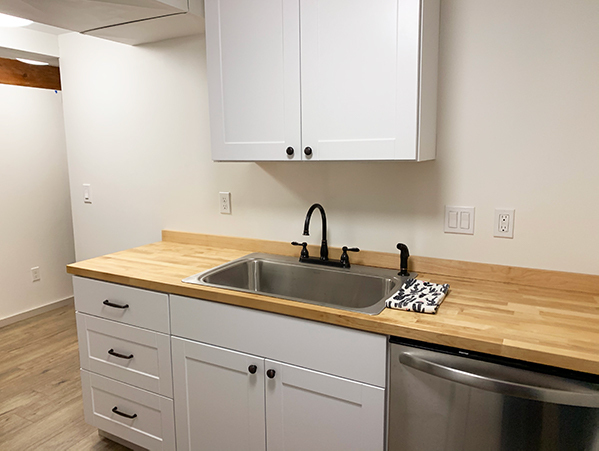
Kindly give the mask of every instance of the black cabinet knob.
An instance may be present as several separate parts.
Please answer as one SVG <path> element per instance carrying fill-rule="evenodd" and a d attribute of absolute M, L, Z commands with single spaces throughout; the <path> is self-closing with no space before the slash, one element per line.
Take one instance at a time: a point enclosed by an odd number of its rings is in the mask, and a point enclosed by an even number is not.
<path fill-rule="evenodd" d="M 293 147 L 288 147 L 286 150 L 287 155 L 292 156 L 294 154 L 294 150 Z"/>
<path fill-rule="evenodd" d="M 312 155 L 312 151 L 311 147 L 306 147 L 304 150 L 305 155 L 308 156 Z"/>
<path fill-rule="evenodd" d="M 268 369 L 266 373 L 268 378 L 272 379 L 274 378 L 276 373 L 275 370 L 271 369 Z"/>
<path fill-rule="evenodd" d="M 248 371 L 252 374 L 255 374 L 257 370 L 257 366 L 255 365 L 251 365 L 248 367 Z"/>

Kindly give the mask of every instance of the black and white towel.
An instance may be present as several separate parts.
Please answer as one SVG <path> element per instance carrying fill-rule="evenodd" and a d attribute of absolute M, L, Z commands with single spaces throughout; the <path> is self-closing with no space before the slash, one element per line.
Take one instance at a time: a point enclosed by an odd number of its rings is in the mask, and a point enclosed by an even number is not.
<path fill-rule="evenodd" d="M 399 291 L 395 293 L 386 300 L 386 306 L 389 308 L 425 313 L 435 314 L 446 295 L 449 289 L 449 284 L 437 284 L 430 282 L 426 282 L 411 278 L 402 285 Z"/>

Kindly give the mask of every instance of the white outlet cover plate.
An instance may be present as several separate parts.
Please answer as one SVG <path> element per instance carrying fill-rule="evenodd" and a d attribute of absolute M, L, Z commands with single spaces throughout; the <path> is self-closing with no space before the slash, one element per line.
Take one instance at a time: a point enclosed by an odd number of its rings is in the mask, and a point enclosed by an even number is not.
<path fill-rule="evenodd" d="M 231 214 L 231 196 L 230 192 L 219 192 L 219 210 L 221 214 Z"/>
<path fill-rule="evenodd" d="M 494 218 L 494 237 L 513 238 L 515 209 L 495 209 Z M 500 217 L 503 215 L 508 215 L 509 218 L 507 226 L 507 231 L 501 231 L 500 226 Z"/>
<path fill-rule="evenodd" d="M 465 234 L 474 235 L 474 227 L 475 207 L 467 207 L 445 206 L 444 227 L 444 233 Z"/>

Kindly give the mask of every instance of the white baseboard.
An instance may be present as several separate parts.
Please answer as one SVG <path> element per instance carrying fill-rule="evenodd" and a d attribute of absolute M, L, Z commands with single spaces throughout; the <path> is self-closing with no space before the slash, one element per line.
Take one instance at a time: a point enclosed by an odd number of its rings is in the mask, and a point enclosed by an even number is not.
<path fill-rule="evenodd" d="M 74 297 L 70 295 L 70 297 L 48 304 L 11 316 L 6 318 L 0 319 L 0 328 L 7 326 L 16 322 L 18 322 L 38 315 L 64 306 L 73 305 L 74 301 Z"/>

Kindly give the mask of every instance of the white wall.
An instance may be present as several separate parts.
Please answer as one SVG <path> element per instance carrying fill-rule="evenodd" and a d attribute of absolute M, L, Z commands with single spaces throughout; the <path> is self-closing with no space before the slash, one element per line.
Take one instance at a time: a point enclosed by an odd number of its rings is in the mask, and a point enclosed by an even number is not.
<path fill-rule="evenodd" d="M 47 33 L 20 27 L 12 28 L 0 27 L 0 47 L 31 53 L 45 55 L 55 57 L 59 57 L 58 41 L 56 37 L 52 36 Z"/>
<path fill-rule="evenodd" d="M 71 217 L 61 93 L 50 90 L 0 84 L 0 297 L 0 320 L 71 297 L 73 293 L 70 277 L 66 273 L 65 265 L 74 261 L 74 249 Z M 34 265 L 40 267 L 41 281 L 32 282 L 31 269 Z"/>
<path fill-rule="evenodd" d="M 381 162 L 373 163 L 212 163 L 210 156 L 204 38 L 196 36 L 136 48 L 78 35 L 61 35 L 60 47 L 77 259 L 83 259 L 159 240 L 161 228 L 289 241 L 300 239 L 304 215 L 312 202 L 322 202 L 328 213 L 331 246 L 352 245 L 366 249 L 394 252 L 397 241 L 406 242 L 415 255 L 599 274 L 599 56 L 599 3 L 588 0 L 519 1 L 443 0 L 441 15 L 438 133 L 438 160 L 424 163 Z M 443 234 L 443 209 L 445 205 L 476 206 L 475 236 Z M 492 238 L 493 209 L 516 208 L 515 239 Z M 232 216 L 218 214 L 218 191 L 232 192 Z M 94 205 L 82 204 L 81 183 L 93 184 Z M 315 215 L 310 242 L 319 243 L 319 222 Z"/>

